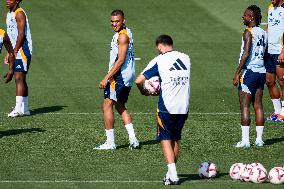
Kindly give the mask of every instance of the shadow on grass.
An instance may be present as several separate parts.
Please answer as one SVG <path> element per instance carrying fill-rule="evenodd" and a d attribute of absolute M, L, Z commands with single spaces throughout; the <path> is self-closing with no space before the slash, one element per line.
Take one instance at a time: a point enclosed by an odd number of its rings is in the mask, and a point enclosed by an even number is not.
<path fill-rule="evenodd" d="M 264 141 L 265 145 L 271 145 L 277 143 L 283 142 L 284 141 L 284 137 L 280 137 L 282 138 L 276 138 L 268 139 Z"/>
<path fill-rule="evenodd" d="M 149 141 L 144 141 L 140 142 L 142 141 L 139 142 L 140 146 L 141 149 L 144 145 L 152 145 L 160 143 L 155 140 L 147 140 Z M 117 149 L 124 148 L 128 148 L 129 146 L 129 144 L 127 144 L 123 145 L 117 146 Z"/>
<path fill-rule="evenodd" d="M 47 130 L 40 128 L 26 128 L 24 129 L 15 129 L 3 131 L 0 131 L 0 138 L 7 136 L 12 136 L 21 134 L 26 133 L 33 133 L 44 132 Z"/>
<path fill-rule="evenodd" d="M 44 107 L 31 110 L 31 115 L 40 114 L 47 113 L 56 112 L 61 110 L 65 108 L 66 107 L 68 106 L 51 106 L 49 107 Z"/>
<path fill-rule="evenodd" d="M 201 179 L 197 173 L 195 174 L 178 174 L 178 176 L 180 180 L 181 183 L 188 181 L 195 180 L 204 180 L 202 177 Z M 222 177 L 228 175 L 228 173 L 220 173 L 218 172 L 216 176 L 217 177 L 211 178 L 213 179 Z"/>

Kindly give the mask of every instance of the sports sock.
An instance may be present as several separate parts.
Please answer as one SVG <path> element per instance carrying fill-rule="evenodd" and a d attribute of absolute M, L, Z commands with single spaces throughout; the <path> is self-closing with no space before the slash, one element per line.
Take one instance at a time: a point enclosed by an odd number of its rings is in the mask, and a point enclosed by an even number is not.
<path fill-rule="evenodd" d="M 16 96 L 16 102 L 15 111 L 19 113 L 21 112 L 21 108 L 23 100 L 23 96 Z"/>
<path fill-rule="evenodd" d="M 280 114 L 282 108 L 281 107 L 281 100 L 279 99 L 271 99 L 274 107 L 274 111 L 276 114 Z"/>
<path fill-rule="evenodd" d="M 256 132 L 257 136 L 256 140 L 261 141 L 262 141 L 262 137 L 264 128 L 264 126 L 256 126 Z"/>
<path fill-rule="evenodd" d="M 108 129 L 110 130 L 105 129 L 107 140 L 107 142 L 112 143 L 114 143 L 114 129 Z"/>
<path fill-rule="evenodd" d="M 176 164 L 174 163 L 169 164 L 167 165 L 168 167 L 169 178 L 173 181 L 179 180 L 178 179 L 176 168 Z"/>
<path fill-rule="evenodd" d="M 281 101 L 281 108 L 280 115 L 283 116 L 284 116 L 284 101 Z"/>
<path fill-rule="evenodd" d="M 125 127 L 128 133 L 129 137 L 129 139 L 135 138 L 135 134 L 133 126 L 133 124 L 131 123 L 127 124 L 126 123 Z"/>
<path fill-rule="evenodd" d="M 22 113 L 24 113 L 28 111 L 28 96 L 24 96 L 23 99 L 21 110 Z"/>
<path fill-rule="evenodd" d="M 249 143 L 249 131 L 250 127 L 248 126 L 241 126 L 242 132 L 242 142 Z"/>

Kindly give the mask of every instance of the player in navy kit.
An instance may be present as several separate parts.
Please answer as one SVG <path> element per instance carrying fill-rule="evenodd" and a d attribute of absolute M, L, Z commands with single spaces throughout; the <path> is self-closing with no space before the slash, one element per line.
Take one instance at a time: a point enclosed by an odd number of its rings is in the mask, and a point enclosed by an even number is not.
<path fill-rule="evenodd" d="M 266 74 L 266 70 L 264 66 L 264 62 L 263 58 L 264 54 L 267 44 L 267 36 L 265 31 L 259 27 L 262 17 L 260 8 L 255 5 L 250 5 L 245 11 L 243 17 L 243 22 L 245 26 L 247 26 L 243 33 L 241 51 L 240 55 L 239 64 L 234 75 L 233 81 L 233 85 L 236 86 L 239 84 L 238 90 L 238 94 L 240 103 L 241 115 L 241 120 L 242 140 L 236 144 L 236 147 L 241 148 L 245 148 L 250 147 L 249 136 L 250 122 L 251 124 L 250 113 L 250 105 L 252 102 L 256 117 L 256 127 L 257 137 L 255 141 L 255 146 L 263 146 L 264 142 L 263 143 L 262 137 L 264 126 L 264 117 L 262 101 L 263 92 L 265 81 Z"/>
<path fill-rule="evenodd" d="M 156 46 L 159 52 L 158 56 L 152 60 L 144 70 L 137 78 L 135 82 L 142 95 L 151 95 L 144 87 L 145 80 L 155 76 L 159 76 L 161 82 L 161 86 L 159 96 L 157 118 L 157 140 L 161 143 L 163 152 L 168 168 L 164 181 L 164 185 L 175 185 L 179 184 L 179 179 L 177 175 L 176 164 L 178 159 L 179 149 L 179 142 L 181 138 L 182 129 L 188 116 L 189 106 L 190 84 L 190 66 L 191 64 L 188 55 L 174 50 L 173 47 L 173 41 L 171 37 L 167 35 L 161 35 L 156 40 Z"/>

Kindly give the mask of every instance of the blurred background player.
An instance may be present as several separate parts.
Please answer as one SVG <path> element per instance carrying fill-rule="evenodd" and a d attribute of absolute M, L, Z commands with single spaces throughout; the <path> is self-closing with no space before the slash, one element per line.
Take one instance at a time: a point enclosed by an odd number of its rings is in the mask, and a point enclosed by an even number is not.
<path fill-rule="evenodd" d="M 26 115 L 30 115 L 30 112 L 28 110 L 28 86 L 26 80 L 26 75 L 27 75 L 32 56 L 32 42 L 29 24 L 27 16 L 25 12 L 19 5 L 22 0 L 6 0 L 6 5 L 9 10 L 6 20 L 7 28 L 7 33 L 11 41 L 12 45 L 14 49 L 15 60 L 14 67 L 14 74 L 16 86 L 16 104 L 13 110 L 8 115 L 8 117 L 16 117 Z M 8 63 L 8 56 L 7 54 L 3 62 Z"/>
<path fill-rule="evenodd" d="M 173 50 L 173 41 L 171 37 L 167 35 L 161 35 L 156 40 L 156 46 L 160 54 L 152 60 L 150 62 L 140 75 L 136 78 L 136 83 L 142 95 L 153 95 L 148 93 L 144 87 L 145 80 L 155 76 L 160 76 L 161 85 L 161 91 L 159 94 L 157 121 L 157 139 L 161 144 L 165 160 L 167 164 L 168 170 L 164 179 L 164 185 L 175 185 L 180 184 L 177 174 L 176 165 L 178 159 L 179 149 L 179 142 L 181 139 L 181 131 L 188 116 L 189 106 L 190 84 L 190 68 L 191 64 L 188 55 Z"/>
<path fill-rule="evenodd" d="M 2 49 L 3 44 L 4 45 L 8 53 L 7 62 L 8 60 L 9 65 L 9 69 L 7 73 L 6 73 L 4 77 L 5 79 L 5 83 L 7 83 L 11 81 L 13 77 L 14 73 L 14 62 L 15 60 L 13 48 L 10 40 L 9 37 L 6 32 L 2 29 L 0 29 L 0 53 Z"/>
<path fill-rule="evenodd" d="M 233 85 L 237 86 L 239 84 L 238 91 L 241 113 L 241 120 L 242 140 L 236 144 L 236 148 L 243 147 L 250 147 L 249 136 L 249 132 L 251 120 L 250 115 L 250 104 L 252 102 L 255 113 L 255 117 L 257 137 L 255 141 L 255 146 L 263 146 L 264 142 L 263 143 L 262 137 L 264 126 L 264 117 L 262 101 L 263 92 L 265 81 L 266 70 L 265 70 L 263 57 L 267 43 L 267 39 L 266 32 L 259 27 L 262 17 L 260 8 L 255 5 L 251 5 L 246 9 L 242 18 L 245 26 L 247 26 L 243 33 L 241 50 L 239 64 L 233 78 Z"/>
<path fill-rule="evenodd" d="M 284 77 L 283 79 L 284 73 L 284 53 L 283 46 L 284 24 L 284 7 L 283 0 L 271 0 L 271 4 L 268 9 L 268 26 L 267 30 L 268 36 L 268 52 L 265 56 L 266 78 L 266 82 L 269 92 L 274 108 L 274 112 L 271 116 L 266 119 L 271 120 L 278 122 L 284 122 Z M 277 86 L 275 81 L 276 77 L 281 89 L 281 93 Z"/>
<path fill-rule="evenodd" d="M 133 39 L 131 30 L 125 26 L 124 14 L 122 10 L 114 10 L 111 14 L 111 25 L 115 33 L 112 39 L 111 44 L 109 70 L 108 72 L 102 80 L 99 87 L 104 90 L 103 112 L 104 114 L 104 126 L 107 139 L 105 143 L 101 145 L 94 148 L 94 149 L 103 150 L 115 149 L 116 147 L 114 140 L 114 118 L 113 105 L 121 116 L 124 124 L 129 136 L 129 148 L 139 148 L 139 143 L 136 138 L 132 122 L 131 116 L 125 106 L 134 80 L 135 74 L 134 50 L 133 45 Z"/>

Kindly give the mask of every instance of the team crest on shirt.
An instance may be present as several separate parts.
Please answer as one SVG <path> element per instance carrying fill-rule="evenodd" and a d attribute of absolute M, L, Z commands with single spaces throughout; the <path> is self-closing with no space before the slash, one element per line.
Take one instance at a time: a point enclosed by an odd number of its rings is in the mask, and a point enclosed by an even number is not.
<path fill-rule="evenodd" d="M 281 12 L 279 12 L 279 16 L 282 16 L 284 14 Z"/>

